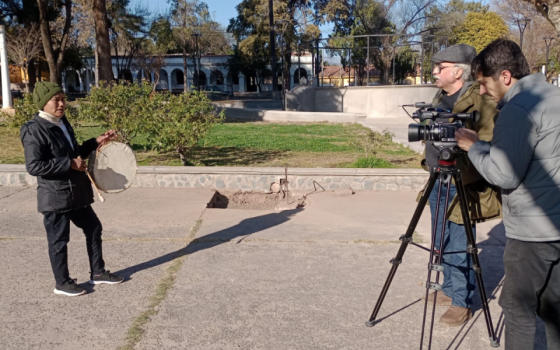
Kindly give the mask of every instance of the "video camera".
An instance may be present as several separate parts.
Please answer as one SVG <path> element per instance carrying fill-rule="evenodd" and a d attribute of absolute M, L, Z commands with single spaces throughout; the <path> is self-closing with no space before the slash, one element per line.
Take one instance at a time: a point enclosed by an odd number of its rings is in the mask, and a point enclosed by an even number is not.
<path fill-rule="evenodd" d="M 429 124 L 410 124 L 408 130 L 408 138 L 409 142 L 426 141 L 432 141 L 450 146 L 456 144 L 455 133 L 456 130 L 465 127 L 467 121 L 477 122 L 480 116 L 479 112 L 475 111 L 471 113 L 452 113 L 434 108 L 431 104 L 420 102 L 413 105 L 407 105 L 402 107 L 414 107 L 418 110 L 412 114 L 411 118 L 418 119 L 421 123 L 430 120 L 433 122 Z M 442 119 L 451 120 L 447 122 L 441 122 Z"/>

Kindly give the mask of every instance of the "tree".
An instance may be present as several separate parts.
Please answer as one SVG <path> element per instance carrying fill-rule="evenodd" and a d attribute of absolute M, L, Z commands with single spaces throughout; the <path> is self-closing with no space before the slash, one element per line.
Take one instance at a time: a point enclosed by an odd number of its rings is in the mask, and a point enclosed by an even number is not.
<path fill-rule="evenodd" d="M 485 13 L 489 10 L 490 6 L 478 1 L 452 0 L 442 5 L 435 5 L 429 8 L 426 14 L 426 27 L 430 29 L 431 34 L 441 35 L 447 37 L 447 42 L 448 46 L 457 44 L 456 29 L 464 23 L 466 19 L 467 13 Z"/>
<path fill-rule="evenodd" d="M 20 27 L 13 28 L 7 37 L 7 42 L 8 56 L 16 65 L 22 69 L 25 77 L 27 77 L 26 92 L 29 92 L 29 63 L 41 53 L 43 49 L 40 34 L 38 33 L 37 26 L 34 25 L 28 28 Z"/>
<path fill-rule="evenodd" d="M 238 54 L 243 56 L 245 64 L 259 63 L 257 66 L 246 66 L 247 71 L 253 70 L 257 76 L 257 86 L 260 86 L 271 73 L 268 67 L 271 63 L 270 43 L 270 24 L 268 16 L 268 0 L 244 0 L 236 8 L 238 13 L 237 17 L 231 19 L 227 31 L 232 33 L 237 42 Z M 282 32 L 285 68 L 286 73 L 290 71 L 292 54 L 296 49 L 303 50 L 312 47 L 308 42 L 319 37 L 320 31 L 317 25 L 319 17 L 312 11 L 314 2 L 306 0 L 279 0 L 274 2 L 273 12 L 275 20 L 284 20 L 288 23 L 277 29 L 277 36 L 275 40 L 279 41 L 280 32 Z M 282 84 L 289 87 L 289 74 L 282 74 L 284 80 Z M 276 45 L 275 57 L 281 57 L 282 49 L 280 45 Z"/>
<path fill-rule="evenodd" d="M 204 92 L 199 91 L 188 94 L 174 95 L 168 94 L 158 94 L 157 98 L 162 102 L 159 109 L 155 110 L 148 126 L 149 140 L 156 148 L 165 151 L 177 151 L 184 166 L 190 165 L 188 159 L 188 155 L 210 129 L 214 125 L 221 122 L 225 119 L 225 115 L 224 111 L 217 113 L 215 108 Z"/>
<path fill-rule="evenodd" d="M 230 46 L 223 34 L 223 30 L 218 23 L 213 20 L 207 4 L 198 0 L 171 0 L 171 21 L 174 35 L 177 45 L 177 49 L 183 54 L 183 72 L 185 76 L 184 92 L 188 91 L 188 86 L 186 78 L 188 67 L 187 57 L 191 57 L 194 60 L 197 54 L 208 53 L 230 53 Z M 201 34 L 197 38 L 193 38 L 193 34 Z M 196 51 L 198 45 L 198 53 Z"/>
<path fill-rule="evenodd" d="M 544 16 L 554 27 L 560 35 L 560 0 L 523 0 L 533 5 L 534 9 Z"/>
<path fill-rule="evenodd" d="M 391 65 L 397 48 L 406 41 L 405 34 L 417 33 L 424 24 L 427 18 L 425 14 L 427 9 L 434 4 L 436 0 L 415 0 L 411 1 L 399 0 L 378 1 L 374 0 L 317 0 L 319 4 L 320 11 L 324 14 L 327 20 L 335 23 L 335 32 L 342 36 L 352 33 L 373 34 L 395 34 L 373 39 L 375 48 L 373 50 L 376 60 L 379 64 L 379 68 L 383 73 L 383 83 L 388 84 Z M 352 41 L 352 45 L 363 47 L 359 40 Z M 356 63 L 364 60 L 351 60 Z"/>
<path fill-rule="evenodd" d="M 479 52 L 494 40 L 503 37 L 510 32 L 509 30 L 501 17 L 497 13 L 489 11 L 485 13 L 478 13 L 472 12 L 467 14 L 465 22 L 454 30 L 457 38 L 457 42 L 467 44 L 473 46 Z"/>
<path fill-rule="evenodd" d="M 167 18 L 159 17 L 152 24 L 149 33 L 149 37 L 142 46 L 134 62 L 134 67 L 141 69 L 146 72 L 153 74 L 154 78 L 152 82 L 152 90 L 154 93 L 159 82 L 161 70 L 165 64 L 165 55 L 176 46 L 175 44 L 170 22 Z"/>
<path fill-rule="evenodd" d="M 150 24 L 148 19 L 149 15 L 149 11 L 145 8 L 137 6 L 133 9 L 129 9 L 129 0 L 113 0 L 108 9 L 107 14 L 110 25 L 109 30 L 109 36 L 114 57 L 117 74 L 117 83 L 122 79 L 131 81 L 132 77 L 130 71 L 134 58 L 138 55 L 145 41 L 148 40 Z"/>
<path fill-rule="evenodd" d="M 61 84 L 62 80 L 61 74 L 63 66 L 63 59 L 65 50 L 68 43 L 71 28 L 72 8 L 72 0 L 65 0 L 64 3 L 65 12 L 64 17 L 64 25 L 60 39 L 61 40 L 54 40 L 50 27 L 48 0 L 37 0 L 40 16 L 40 29 L 43 45 L 43 49 L 49 66 L 50 76 L 50 81 Z"/>
<path fill-rule="evenodd" d="M 496 0 L 495 5 L 496 10 L 503 18 L 510 29 L 510 34 L 509 39 L 519 42 L 520 36 L 518 24 L 518 20 L 524 17 L 531 20 L 524 31 L 523 50 L 525 56 L 530 67 L 535 70 L 546 61 L 546 47 L 544 37 L 557 37 L 555 28 L 528 2 L 520 0 Z M 558 45 L 558 41 L 554 41 L 550 51 L 551 57 L 556 57 L 559 52 Z M 552 69 L 547 72 L 552 73 L 556 70 Z"/>
<path fill-rule="evenodd" d="M 107 84 L 110 84 L 114 79 L 112 68 L 111 51 L 109 36 L 109 28 L 107 14 L 106 0 L 93 0 L 93 9 L 95 21 L 96 45 L 97 77 L 98 81 L 103 81 Z"/>

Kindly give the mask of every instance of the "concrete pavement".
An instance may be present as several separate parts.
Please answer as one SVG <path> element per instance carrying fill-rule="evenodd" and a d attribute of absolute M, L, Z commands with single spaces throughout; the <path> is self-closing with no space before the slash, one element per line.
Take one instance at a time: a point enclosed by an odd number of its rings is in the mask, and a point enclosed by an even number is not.
<path fill-rule="evenodd" d="M 50 269 L 41 215 L 35 212 L 35 188 L 0 188 L 0 261 L 4 267 L 0 280 L 0 341 L 5 349 L 241 349 L 411 349 L 418 348 L 423 305 L 419 300 L 425 289 L 427 253 L 410 245 L 379 315 L 380 323 L 372 328 L 364 327 L 391 266 L 388 262 L 398 251 L 398 237 L 404 233 L 416 205 L 414 192 L 363 192 L 342 196 L 332 192 L 311 194 L 306 208 L 289 211 L 206 209 L 214 191 L 203 189 L 130 189 L 121 194 L 108 196 L 106 203 L 95 203 L 94 207 L 104 226 L 104 254 L 108 269 L 127 278 L 122 285 L 88 287 L 89 294 L 75 298 L 53 295 L 54 283 Z M 485 281 L 494 323 L 499 335 L 503 334 L 501 310 L 497 304 L 503 272 L 502 256 L 505 239 L 498 220 L 477 227 Z M 435 327 L 433 349 L 490 349 L 478 300 L 474 320 L 461 328 Z M 73 226 L 69 247 L 71 276 L 83 284 L 89 276 L 85 241 L 81 233 Z M 427 208 L 417 230 L 416 241 L 429 242 L 429 221 Z M 536 349 L 547 349 L 541 324 Z M 445 309 L 440 307 L 436 311 L 437 318 Z"/>

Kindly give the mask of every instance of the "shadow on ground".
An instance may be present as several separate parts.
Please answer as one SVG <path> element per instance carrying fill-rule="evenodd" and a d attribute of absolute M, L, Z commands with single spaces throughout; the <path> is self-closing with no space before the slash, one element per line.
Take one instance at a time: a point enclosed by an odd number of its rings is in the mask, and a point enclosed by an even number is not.
<path fill-rule="evenodd" d="M 288 210 L 276 213 L 272 213 L 256 217 L 243 220 L 236 225 L 195 239 L 181 249 L 127 268 L 114 273 L 123 276 L 126 280 L 130 279 L 133 274 L 143 270 L 164 264 L 186 255 L 190 255 L 203 250 L 212 248 L 218 245 L 239 239 L 236 243 L 240 243 L 244 239 L 253 234 L 284 223 L 288 221 L 303 209 L 297 209 L 293 210 Z"/>

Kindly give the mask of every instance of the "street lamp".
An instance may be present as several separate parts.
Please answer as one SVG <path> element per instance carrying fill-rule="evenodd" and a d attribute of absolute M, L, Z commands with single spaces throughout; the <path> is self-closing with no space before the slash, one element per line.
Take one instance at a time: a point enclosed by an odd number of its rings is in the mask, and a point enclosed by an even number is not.
<path fill-rule="evenodd" d="M 281 26 L 280 39 L 281 50 L 282 84 L 282 91 L 283 105 L 282 110 L 286 110 L 286 102 L 285 89 L 286 81 L 285 77 L 284 56 L 284 34 L 286 26 L 289 22 L 286 20 L 276 20 L 275 22 L 276 26 L 280 28 Z"/>
<path fill-rule="evenodd" d="M 195 82 L 195 86 L 198 91 L 200 91 L 200 56 L 198 53 L 198 39 L 201 35 L 200 33 L 195 33 L 190 36 L 195 38 L 196 44 L 195 59 L 194 61 L 196 69 L 196 73 L 197 77 Z M 198 54 L 198 64 L 197 65 L 196 59 L 196 55 Z"/>
<path fill-rule="evenodd" d="M 546 54 L 545 73 L 545 78 L 547 78 L 549 62 L 549 49 L 551 44 L 554 39 L 554 37 L 544 37 L 545 42 L 546 46 Z"/>
<path fill-rule="evenodd" d="M 520 19 L 518 19 L 516 20 L 520 33 L 520 48 L 522 52 L 523 44 L 523 35 L 526 28 L 531 19 L 527 18 L 528 17 L 524 17 Z"/>

